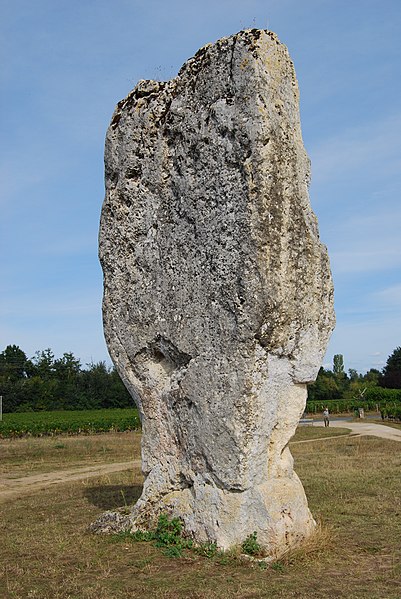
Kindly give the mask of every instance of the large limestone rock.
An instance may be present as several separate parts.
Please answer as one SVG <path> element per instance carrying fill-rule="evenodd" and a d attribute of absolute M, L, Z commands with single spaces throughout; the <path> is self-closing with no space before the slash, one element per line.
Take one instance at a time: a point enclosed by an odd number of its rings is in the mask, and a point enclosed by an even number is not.
<path fill-rule="evenodd" d="M 150 525 L 161 511 L 182 518 L 187 533 L 200 542 L 210 540 L 225 548 L 241 543 L 254 530 L 270 555 L 277 555 L 309 534 L 314 525 L 288 446 L 306 404 L 306 383 L 315 380 L 334 323 L 332 283 L 326 249 L 319 241 L 317 223 L 308 199 L 309 163 L 301 138 L 297 80 L 288 52 L 273 33 L 254 29 L 245 31 L 202 48 L 182 68 L 178 76 L 170 82 L 142 81 L 117 107 L 106 137 L 106 195 L 101 218 L 100 255 L 104 273 L 104 327 L 109 350 L 118 370 L 140 410 L 143 428 L 142 461 L 146 479 L 141 497 L 125 524 L 133 527 Z"/>

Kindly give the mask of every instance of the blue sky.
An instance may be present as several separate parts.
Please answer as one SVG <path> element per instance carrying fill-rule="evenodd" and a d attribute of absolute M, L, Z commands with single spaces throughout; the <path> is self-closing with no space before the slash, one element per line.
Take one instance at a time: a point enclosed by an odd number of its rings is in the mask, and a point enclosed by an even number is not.
<path fill-rule="evenodd" d="M 401 344 L 401 2 L 397 0 L 202 0 L 147 0 L 0 0 L 1 105 L 0 192 L 1 285 L 0 304 L 0 351 L 8 344 L 18 344 L 29 356 L 50 346 L 57 356 L 70 350 L 83 362 L 109 360 L 101 324 L 102 275 L 97 256 L 98 225 L 103 196 L 103 139 L 115 105 L 143 78 L 168 79 L 203 45 L 248 27 L 270 28 L 288 46 L 299 79 L 303 138 L 312 162 L 311 202 L 319 221 L 321 238 L 328 247 L 334 279 L 337 321 L 324 364 L 331 365 L 333 353 L 344 353 L 345 366 L 363 372 L 372 367 L 381 368 L 394 348 Z"/>

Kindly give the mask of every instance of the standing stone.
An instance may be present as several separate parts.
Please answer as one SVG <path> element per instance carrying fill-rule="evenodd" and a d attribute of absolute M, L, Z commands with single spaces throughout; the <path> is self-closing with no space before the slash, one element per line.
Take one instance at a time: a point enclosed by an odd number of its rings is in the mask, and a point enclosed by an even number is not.
<path fill-rule="evenodd" d="M 133 528 L 151 526 L 162 512 L 182 519 L 186 533 L 199 542 L 212 541 L 224 549 L 241 543 L 253 531 L 270 556 L 278 555 L 310 534 L 314 526 L 302 485 L 294 471 L 288 444 L 305 409 L 307 383 L 315 380 L 334 323 L 332 283 L 327 252 L 319 240 L 317 222 L 309 204 L 308 189 L 310 166 L 301 137 L 296 76 L 287 49 L 271 31 L 247 30 L 204 47 L 185 63 L 176 78 L 168 82 L 142 81 L 117 107 L 106 137 L 106 195 L 101 218 L 100 257 L 104 273 L 104 329 L 109 350 L 118 371 L 139 408 L 143 426 L 142 467 L 146 477 L 142 495 L 124 525 Z"/>

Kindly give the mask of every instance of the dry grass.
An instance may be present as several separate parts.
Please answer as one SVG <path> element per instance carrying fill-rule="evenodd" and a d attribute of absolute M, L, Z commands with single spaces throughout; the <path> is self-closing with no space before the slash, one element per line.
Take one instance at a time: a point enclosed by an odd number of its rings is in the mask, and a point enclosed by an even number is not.
<path fill-rule="evenodd" d="M 335 549 L 337 540 L 337 535 L 334 527 L 327 524 L 322 524 L 322 522 L 317 522 L 316 528 L 312 536 L 311 536 L 300 546 L 290 550 L 281 557 L 277 562 L 286 566 L 303 563 L 306 564 L 316 560 Z"/>
<path fill-rule="evenodd" d="M 316 439 L 324 439 L 327 437 L 334 437 L 339 436 L 346 435 L 351 433 L 350 429 L 344 428 L 325 427 L 303 426 L 303 425 L 298 427 L 294 436 L 289 443 L 295 443 L 300 441 Z"/>
<path fill-rule="evenodd" d="M 17 439 L 0 439 L 0 474 L 11 474 L 18 476 L 65 469 L 66 468 L 92 465 L 100 463 L 108 463 L 129 460 L 139 456 L 140 438 L 140 432 L 125 432 L 94 435 L 45 437 L 40 438 L 32 437 Z"/>
<path fill-rule="evenodd" d="M 136 499 L 141 491 L 141 476 L 138 470 L 56 487 L 2 505 L 0 557 L 0 598 L 5 599 L 116 599 L 141 596 L 158 599 L 215 599 L 302 598 L 399 599 L 401 582 L 400 561 L 401 515 L 400 496 L 400 447 L 396 442 L 366 437 L 340 437 L 332 440 L 292 445 L 296 469 L 304 483 L 313 513 L 320 523 L 317 533 L 307 544 L 268 567 L 243 562 L 234 556 L 219 557 L 212 560 L 188 553 L 181 559 L 168 558 L 149 543 L 116 542 L 112 537 L 89 535 L 86 527 L 103 511 Z M 119 460 L 130 456 L 118 454 Z"/>

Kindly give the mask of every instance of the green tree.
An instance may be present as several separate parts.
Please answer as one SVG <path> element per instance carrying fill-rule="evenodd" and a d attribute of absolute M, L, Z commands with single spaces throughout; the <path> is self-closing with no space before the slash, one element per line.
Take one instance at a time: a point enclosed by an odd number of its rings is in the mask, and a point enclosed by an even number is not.
<path fill-rule="evenodd" d="M 25 353 L 17 346 L 13 345 L 6 348 L 0 355 L 0 394 L 4 398 L 3 408 L 5 412 L 39 410 L 103 408 L 116 407 L 133 407 L 133 401 L 115 369 L 107 366 L 105 362 L 87 365 L 87 370 L 82 369 L 80 361 L 70 352 L 65 352 L 61 358 L 55 359 L 53 352 L 50 348 L 37 352 L 32 360 L 28 360 Z"/>
<path fill-rule="evenodd" d="M 401 347 L 397 347 L 393 352 L 387 359 L 386 365 L 383 369 L 383 375 L 381 378 L 380 383 L 383 387 L 396 389 L 401 388 Z"/>
<path fill-rule="evenodd" d="M 342 354 L 335 354 L 333 358 L 333 372 L 336 377 L 342 377 L 345 375 L 344 366 L 344 359 Z"/>
<path fill-rule="evenodd" d="M 13 381 L 27 377 L 27 368 L 29 371 L 29 362 L 25 353 L 16 345 L 8 345 L 0 355 L 0 377 L 3 377 L 8 380 Z"/>
<path fill-rule="evenodd" d="M 108 404 L 104 407 L 118 407 L 122 408 L 127 407 L 132 407 L 134 404 L 133 400 L 122 381 L 116 369 L 113 367 L 110 372 L 110 398 Z"/>
<path fill-rule="evenodd" d="M 47 349 L 41 351 L 37 351 L 32 361 L 34 366 L 34 375 L 39 377 L 43 379 L 51 378 L 54 374 L 54 355 L 51 349 L 47 347 Z"/>
<path fill-rule="evenodd" d="M 8 345 L 0 355 L 0 393 L 3 397 L 3 412 L 16 411 L 24 400 L 24 387 L 25 383 L 28 379 L 32 367 L 32 363 L 28 360 L 25 353 L 16 345 Z"/>
<path fill-rule="evenodd" d="M 117 372 L 114 367 L 108 368 L 105 362 L 101 362 L 88 364 L 88 368 L 82 372 L 81 379 L 82 389 L 85 396 L 93 407 L 115 408 L 132 407 L 134 402 L 122 382 Z"/>
<path fill-rule="evenodd" d="M 354 369 L 350 368 L 348 371 L 350 381 L 352 382 L 354 381 L 358 381 L 358 380 L 360 377 L 356 369 Z"/>
<path fill-rule="evenodd" d="M 344 365 L 344 359 L 342 354 L 336 354 L 333 358 L 333 373 L 340 393 L 340 397 L 342 397 L 346 394 L 349 384 L 349 380 L 345 372 Z"/>
<path fill-rule="evenodd" d="M 80 360 L 76 358 L 71 352 L 68 352 L 63 354 L 61 358 L 55 360 L 53 364 L 53 371 L 55 377 L 62 381 L 73 381 L 77 377 L 81 370 L 81 365 Z"/>
<path fill-rule="evenodd" d="M 105 407 L 109 395 L 110 377 L 110 373 L 104 361 L 99 361 L 101 362 L 87 364 L 87 368 L 82 371 L 80 379 L 80 388 L 91 408 L 101 407 Z"/>
<path fill-rule="evenodd" d="M 80 388 L 80 379 L 81 367 L 80 360 L 75 357 L 72 352 L 65 352 L 61 358 L 54 360 L 52 368 L 53 373 L 52 377 L 57 383 L 55 395 L 57 408 L 66 409 L 80 409 L 86 407 L 85 397 L 82 394 Z"/>
<path fill-rule="evenodd" d="M 376 369 L 371 368 L 363 377 L 364 382 L 368 383 L 372 386 L 373 385 L 377 385 L 381 376 L 380 371 Z"/>
<path fill-rule="evenodd" d="M 326 401 L 332 399 L 339 399 L 341 396 L 341 391 L 335 376 L 330 370 L 326 370 L 321 366 L 316 381 L 308 386 L 308 400 Z"/>

